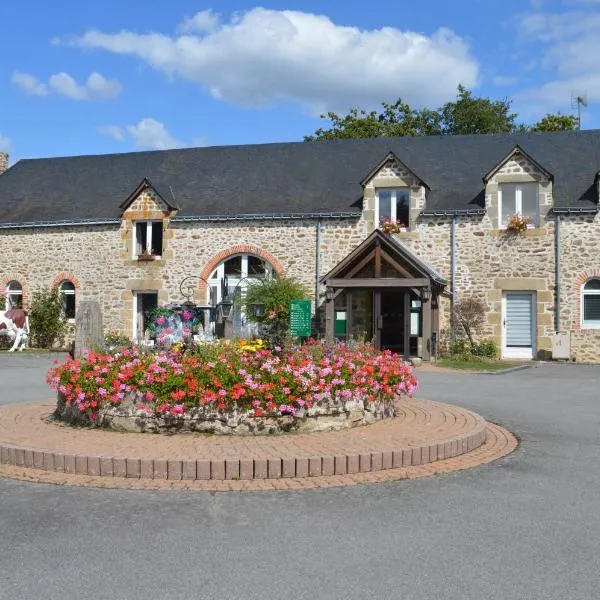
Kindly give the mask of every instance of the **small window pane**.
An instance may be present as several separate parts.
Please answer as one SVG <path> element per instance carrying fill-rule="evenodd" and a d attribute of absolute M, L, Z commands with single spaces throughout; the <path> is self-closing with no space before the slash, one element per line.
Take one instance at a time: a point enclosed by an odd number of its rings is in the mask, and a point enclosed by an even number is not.
<path fill-rule="evenodd" d="M 506 225 L 511 216 L 517 213 L 516 206 L 516 190 L 517 186 L 513 184 L 504 184 L 500 186 L 501 194 L 501 202 L 502 206 L 501 215 L 501 225 Z"/>
<path fill-rule="evenodd" d="M 265 275 L 265 262 L 261 258 L 254 256 L 248 256 L 248 276 L 255 275 Z"/>
<path fill-rule="evenodd" d="M 136 225 L 136 252 L 138 255 L 143 253 L 147 248 L 147 222 L 137 222 Z"/>
<path fill-rule="evenodd" d="M 600 290 L 600 279 L 590 279 L 585 285 L 584 289 L 587 290 Z"/>
<path fill-rule="evenodd" d="M 600 295 L 593 295 L 584 295 L 584 321 L 588 324 L 594 323 L 600 325 Z"/>
<path fill-rule="evenodd" d="M 537 184 L 527 184 L 521 185 L 522 209 L 521 213 L 523 216 L 527 216 L 531 218 L 533 224 L 537 224 Z"/>
<path fill-rule="evenodd" d="M 70 281 L 63 281 L 60 285 L 60 291 L 63 292 L 69 292 L 73 293 L 75 292 L 75 288 L 74 284 Z"/>
<path fill-rule="evenodd" d="M 391 208 L 392 190 L 378 190 L 378 201 L 379 219 L 380 223 L 391 219 Z"/>
<path fill-rule="evenodd" d="M 409 222 L 409 205 L 410 193 L 408 189 L 397 189 L 396 192 L 396 222 L 406 227 L 408 226 Z"/>
<path fill-rule="evenodd" d="M 75 294 L 64 294 L 63 297 L 63 307 L 65 318 L 70 319 L 75 319 Z"/>
<path fill-rule="evenodd" d="M 7 294 L 6 305 L 7 309 L 23 308 L 23 302 L 22 285 L 17 281 L 12 280 L 7 286 Z"/>
<path fill-rule="evenodd" d="M 152 246 L 151 251 L 152 255 L 157 256 L 162 256 L 163 238 L 163 233 L 162 222 L 158 221 L 156 222 L 152 222 Z"/>
<path fill-rule="evenodd" d="M 242 256 L 236 256 L 227 260 L 224 265 L 225 275 L 230 276 L 241 276 L 242 268 Z"/>

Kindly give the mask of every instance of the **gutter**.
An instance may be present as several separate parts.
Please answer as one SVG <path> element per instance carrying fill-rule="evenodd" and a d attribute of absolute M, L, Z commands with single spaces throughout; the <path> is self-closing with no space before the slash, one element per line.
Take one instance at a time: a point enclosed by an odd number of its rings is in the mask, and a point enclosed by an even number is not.
<path fill-rule="evenodd" d="M 456 331 L 454 311 L 456 299 L 456 234 L 457 214 L 452 215 L 450 242 L 451 240 L 451 295 L 450 299 L 451 303 L 451 335 L 452 343 L 454 344 L 456 337 Z"/>
<path fill-rule="evenodd" d="M 550 212 L 557 215 L 585 214 L 597 214 L 600 209 L 597 207 L 554 207 Z"/>
<path fill-rule="evenodd" d="M 34 228 L 79 226 L 94 225 L 104 225 L 121 224 L 121 218 L 111 218 L 109 219 L 93 219 L 71 220 L 45 221 L 40 221 L 16 223 L 14 222 L 0 223 L 0 229 Z"/>
<path fill-rule="evenodd" d="M 430 217 L 439 216 L 482 216 L 486 214 L 486 209 L 480 208 L 475 209 L 459 209 L 437 210 L 421 211 L 420 216 Z"/>
<path fill-rule="evenodd" d="M 561 214 L 556 214 L 555 233 L 555 331 L 560 334 L 561 324 Z"/>

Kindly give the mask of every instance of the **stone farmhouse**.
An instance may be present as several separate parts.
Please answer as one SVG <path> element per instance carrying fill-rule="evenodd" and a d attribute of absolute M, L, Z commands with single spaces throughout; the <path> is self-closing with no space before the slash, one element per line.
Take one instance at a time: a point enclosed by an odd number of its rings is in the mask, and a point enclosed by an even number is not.
<path fill-rule="evenodd" d="M 73 318 L 81 299 L 97 299 L 101 304 L 105 327 L 138 338 L 144 335 L 144 316 L 155 304 L 182 303 L 181 281 L 194 275 L 196 303 L 217 305 L 222 299 L 224 277 L 231 288 L 241 288 L 266 273 L 283 273 L 301 280 L 312 293 L 314 310 L 323 333 L 331 338 L 364 337 L 381 347 L 428 360 L 449 333 L 452 302 L 465 297 L 481 298 L 487 308 L 487 321 L 482 336 L 495 339 L 504 358 L 550 358 L 556 332 L 561 332 L 570 358 L 579 361 L 600 361 L 600 222 L 599 211 L 600 131 L 377 139 L 196 148 L 108 155 L 22 160 L 8 169 L 8 157 L 0 153 L 0 285 L 10 304 L 27 306 L 33 292 L 45 286 L 60 286 L 67 317 Z M 382 221 L 396 222 L 397 233 L 386 234 L 379 228 Z M 523 231 L 513 231 L 514 217 L 521 224 Z"/>

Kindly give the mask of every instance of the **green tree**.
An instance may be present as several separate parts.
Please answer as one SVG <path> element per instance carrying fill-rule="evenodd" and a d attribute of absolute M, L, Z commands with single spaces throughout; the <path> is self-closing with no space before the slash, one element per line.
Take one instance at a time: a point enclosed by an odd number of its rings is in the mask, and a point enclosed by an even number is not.
<path fill-rule="evenodd" d="M 57 342 L 63 343 L 65 334 L 68 328 L 68 325 L 64 317 L 62 307 L 62 300 L 58 287 L 45 288 L 38 292 L 34 293 L 30 307 L 29 316 L 32 343 L 35 347 L 50 349 Z"/>
<path fill-rule="evenodd" d="M 272 277 L 251 284 L 246 291 L 244 302 L 249 320 L 260 325 L 261 333 L 271 346 L 282 346 L 289 334 L 290 304 L 292 299 L 308 300 L 308 294 L 303 284 L 293 278 L 283 277 Z M 257 306 L 261 306 L 261 312 L 252 310 Z"/>
<path fill-rule="evenodd" d="M 314 134 L 305 136 L 304 141 L 313 141 L 356 138 L 368 138 L 398 136 L 446 135 L 504 133 L 519 131 L 561 131 L 575 129 L 577 121 L 576 117 L 558 114 L 549 114 L 536 124 L 530 127 L 517 122 L 518 115 L 511 110 L 512 103 L 509 99 L 493 100 L 489 98 L 473 96 L 472 92 L 459 84 L 456 99 L 435 110 L 426 108 L 422 109 L 414 109 L 400 99 L 392 104 L 383 102 L 381 111 L 367 111 L 360 108 L 353 108 L 345 116 L 330 112 L 320 117 L 329 121 L 329 126 L 317 129 Z"/>
<path fill-rule="evenodd" d="M 578 129 L 578 118 L 574 115 L 564 115 L 560 113 L 555 114 L 549 113 L 540 120 L 531 127 L 531 131 L 538 131 L 542 132 L 553 131 L 570 131 Z"/>

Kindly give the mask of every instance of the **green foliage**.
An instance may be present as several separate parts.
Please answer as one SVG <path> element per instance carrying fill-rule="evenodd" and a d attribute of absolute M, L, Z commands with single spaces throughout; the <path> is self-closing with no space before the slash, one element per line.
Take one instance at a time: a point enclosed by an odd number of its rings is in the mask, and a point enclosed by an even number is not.
<path fill-rule="evenodd" d="M 476 343 L 472 350 L 472 354 L 479 357 L 486 358 L 496 358 L 498 355 L 498 349 L 497 345 L 495 341 L 491 339 L 487 339 L 480 342 Z"/>
<path fill-rule="evenodd" d="M 483 340 L 478 343 L 474 342 L 473 344 L 466 338 L 458 338 L 450 348 L 450 355 L 463 360 L 469 360 L 473 357 L 493 359 L 498 356 L 498 347 L 493 339 Z"/>
<path fill-rule="evenodd" d="M 286 339 L 289 335 L 290 303 L 293 299 L 305 300 L 309 298 L 304 286 L 294 278 L 282 277 L 271 277 L 251 284 L 246 291 L 244 302 L 248 319 L 260 325 L 261 334 L 271 346 L 286 346 Z M 259 304 L 262 309 L 260 314 L 255 314 L 253 308 Z"/>
<path fill-rule="evenodd" d="M 30 334 L 32 345 L 36 347 L 48 349 L 52 348 L 56 343 L 63 344 L 65 336 L 68 331 L 68 324 L 63 315 L 62 306 L 62 299 L 57 287 L 41 289 L 41 291 L 34 293 L 29 312 Z"/>
<path fill-rule="evenodd" d="M 544 132 L 551 131 L 570 131 L 578 129 L 578 118 L 574 115 L 564 115 L 560 113 L 554 114 L 549 113 L 538 122 L 532 126 L 531 130 L 534 131 Z"/>
<path fill-rule="evenodd" d="M 132 347 L 132 342 L 129 337 L 116 331 L 109 331 L 104 334 L 104 343 L 106 347 L 111 348 L 128 348 Z"/>
<path fill-rule="evenodd" d="M 576 129 L 577 118 L 569 115 L 548 114 L 540 121 L 531 127 L 516 122 L 519 115 L 511 111 L 512 101 L 508 99 L 494 100 L 489 98 L 473 96 L 472 92 L 459 84 L 456 99 L 436 109 L 414 109 L 400 99 L 393 104 L 382 102 L 382 111 L 366 111 L 360 108 L 353 108 L 345 116 L 330 112 L 320 117 L 331 122 L 329 127 L 317 129 L 313 135 L 305 136 L 304 141 L 401 136 L 448 135 L 504 133 L 520 131 L 562 131 Z"/>

